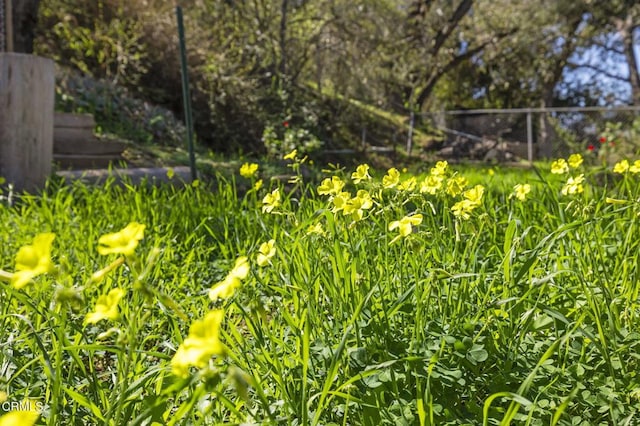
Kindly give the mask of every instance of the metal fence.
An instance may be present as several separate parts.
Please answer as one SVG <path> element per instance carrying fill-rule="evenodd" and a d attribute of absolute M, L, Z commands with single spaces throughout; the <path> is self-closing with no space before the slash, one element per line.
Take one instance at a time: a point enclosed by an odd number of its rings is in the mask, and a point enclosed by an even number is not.
<path fill-rule="evenodd" d="M 553 108 L 493 109 L 445 111 L 437 113 L 424 114 L 425 119 L 431 120 L 434 126 L 441 131 L 445 139 L 439 153 L 445 157 L 496 160 L 526 159 L 530 161 L 538 159 L 564 156 L 572 152 L 593 152 L 597 154 L 602 148 L 615 146 L 631 155 L 637 155 L 640 148 L 640 107 L 626 106 L 622 107 L 575 107 Z"/>

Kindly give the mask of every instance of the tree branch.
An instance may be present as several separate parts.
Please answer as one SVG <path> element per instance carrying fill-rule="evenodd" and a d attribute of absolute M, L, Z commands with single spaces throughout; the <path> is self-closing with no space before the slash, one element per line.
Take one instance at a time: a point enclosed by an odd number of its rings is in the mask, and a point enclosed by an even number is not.
<path fill-rule="evenodd" d="M 489 40 L 472 49 L 470 49 L 463 53 L 454 57 L 447 63 L 444 66 L 440 67 L 427 78 L 425 86 L 419 91 L 416 101 L 416 106 L 422 106 L 427 99 L 431 94 L 435 86 L 442 76 L 455 68 L 461 63 L 484 50 L 487 46 L 513 34 L 518 31 L 518 28 L 513 28 L 505 32 L 497 34 Z"/>
<path fill-rule="evenodd" d="M 628 79 L 622 76 L 614 74 L 608 71 L 596 66 L 589 64 L 583 64 L 572 62 L 568 62 L 567 65 L 574 69 L 587 69 L 603 75 L 605 76 L 619 81 L 628 82 Z"/>
<path fill-rule="evenodd" d="M 439 30 L 434 39 L 431 51 L 433 56 L 437 55 L 444 44 L 458 25 L 459 23 L 469 11 L 473 3 L 473 0 L 463 0 L 458 6 L 453 14 L 443 28 Z"/>

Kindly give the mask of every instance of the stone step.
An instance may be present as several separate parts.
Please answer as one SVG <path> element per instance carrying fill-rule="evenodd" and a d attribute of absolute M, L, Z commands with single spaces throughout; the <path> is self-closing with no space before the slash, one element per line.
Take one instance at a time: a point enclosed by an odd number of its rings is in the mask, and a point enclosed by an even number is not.
<path fill-rule="evenodd" d="M 135 184 L 146 182 L 150 184 L 169 183 L 177 186 L 181 186 L 189 183 L 192 181 L 189 167 L 181 166 L 171 168 L 174 174 L 173 179 L 169 179 L 168 174 L 169 168 L 136 168 L 114 169 L 77 170 L 67 171 L 58 171 L 56 175 L 68 181 L 79 180 L 87 184 L 100 184 L 105 182 L 108 178 L 113 177 L 119 182 L 125 182 Z"/>
<path fill-rule="evenodd" d="M 112 166 L 118 166 L 126 163 L 123 157 L 119 154 L 88 155 L 78 154 L 54 154 L 53 159 L 58 168 L 63 170 L 78 169 L 87 169 L 106 168 Z"/>
<path fill-rule="evenodd" d="M 91 129 L 92 132 L 96 124 L 93 115 L 89 114 L 63 113 L 56 112 L 54 115 L 54 128 L 78 128 Z"/>
<path fill-rule="evenodd" d="M 91 134 L 89 137 L 80 137 L 81 135 L 77 138 L 62 138 L 56 139 L 54 135 L 54 146 L 53 148 L 54 156 L 60 154 L 89 155 L 118 155 L 124 152 L 127 146 L 126 142 L 100 140 Z M 64 129 L 67 130 L 76 130 L 74 129 Z"/>

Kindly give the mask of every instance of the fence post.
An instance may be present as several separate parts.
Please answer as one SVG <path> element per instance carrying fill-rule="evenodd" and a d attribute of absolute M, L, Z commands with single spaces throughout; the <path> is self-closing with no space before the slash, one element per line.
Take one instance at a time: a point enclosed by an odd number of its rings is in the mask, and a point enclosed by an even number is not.
<path fill-rule="evenodd" d="M 533 161 L 533 132 L 532 119 L 532 115 L 531 111 L 527 111 L 527 150 L 528 160 L 531 164 Z"/>
<path fill-rule="evenodd" d="M 0 175 L 15 186 L 16 190 L 34 190 L 42 187 L 51 173 L 53 149 L 53 127 L 55 83 L 54 78 L 54 62 L 50 59 L 25 54 L 9 53 L 0 53 L 0 128 Z"/>
<path fill-rule="evenodd" d="M 190 91 L 189 87 L 188 68 L 186 53 L 185 35 L 182 10 L 181 5 L 176 6 L 176 14 L 178 30 L 179 47 L 181 67 L 182 83 L 183 99 L 185 119 L 185 123 L 187 128 L 188 150 L 192 181 L 197 180 L 197 173 L 194 146 L 194 130 L 191 105 Z"/>
<path fill-rule="evenodd" d="M 412 145 L 412 141 L 415 122 L 415 112 L 413 108 L 412 107 L 410 114 L 410 125 L 408 133 L 407 144 L 407 156 L 411 157 Z"/>

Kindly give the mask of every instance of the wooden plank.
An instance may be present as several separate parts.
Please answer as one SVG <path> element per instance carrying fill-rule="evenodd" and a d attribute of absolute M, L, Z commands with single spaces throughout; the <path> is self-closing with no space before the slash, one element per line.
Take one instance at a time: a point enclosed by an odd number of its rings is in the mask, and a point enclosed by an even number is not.
<path fill-rule="evenodd" d="M 17 190 L 36 190 L 43 187 L 46 180 L 51 173 L 51 166 L 53 142 L 54 74 L 54 62 L 50 59 L 25 54 L 7 53 L 0 53 L 0 175 L 15 186 Z"/>
<path fill-rule="evenodd" d="M 54 116 L 54 128 L 76 128 L 91 129 L 92 132 L 96 124 L 93 115 L 89 114 L 85 114 L 63 113 L 56 112 Z"/>

